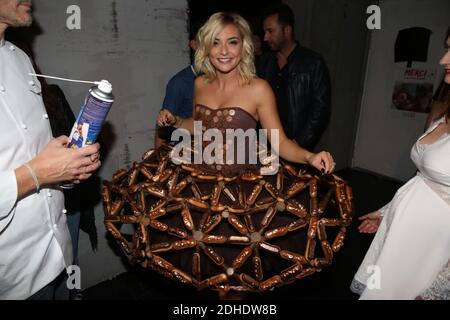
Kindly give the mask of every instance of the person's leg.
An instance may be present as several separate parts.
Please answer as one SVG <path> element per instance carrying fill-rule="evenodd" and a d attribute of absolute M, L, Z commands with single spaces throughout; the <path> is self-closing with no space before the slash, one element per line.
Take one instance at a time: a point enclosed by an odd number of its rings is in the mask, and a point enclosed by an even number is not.
<path fill-rule="evenodd" d="M 54 289 L 54 295 L 53 300 L 69 300 L 70 298 L 71 291 L 68 289 L 67 282 L 68 277 L 66 271 L 63 271 L 54 281 L 53 285 Z"/>
<path fill-rule="evenodd" d="M 53 300 L 54 294 L 54 287 L 50 284 L 43 288 L 27 299 L 28 300 Z"/>
<path fill-rule="evenodd" d="M 78 211 L 79 212 L 71 213 L 67 214 L 67 223 L 71 238 L 73 246 L 73 263 L 74 265 L 78 265 L 78 246 L 79 234 L 80 216 L 80 212 Z"/>
<path fill-rule="evenodd" d="M 80 219 L 81 213 L 78 211 L 74 213 L 67 214 L 67 222 L 68 228 L 70 233 L 73 246 L 73 260 L 72 264 L 79 266 L 78 251 L 79 229 Z M 70 292 L 70 300 L 81 300 L 81 294 L 80 290 L 76 289 L 72 289 Z M 65 294 L 62 286 L 61 289 L 61 294 L 63 298 Z M 68 287 L 65 284 L 64 287 Z"/>
<path fill-rule="evenodd" d="M 30 300 L 69 300 L 69 291 L 66 284 L 67 278 L 67 274 L 65 270 L 51 282 L 33 295 L 27 299 Z"/>

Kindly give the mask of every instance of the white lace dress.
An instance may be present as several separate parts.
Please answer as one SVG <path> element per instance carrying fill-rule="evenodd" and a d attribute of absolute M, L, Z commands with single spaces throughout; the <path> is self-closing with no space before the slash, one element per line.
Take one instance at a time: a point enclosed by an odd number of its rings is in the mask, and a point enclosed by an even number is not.
<path fill-rule="evenodd" d="M 447 264 L 439 274 L 431 286 L 425 291 L 421 294 L 422 299 L 427 300 L 450 300 L 450 259 Z"/>
<path fill-rule="evenodd" d="M 445 299 L 445 287 L 448 283 L 448 279 L 438 279 L 449 275 L 447 263 L 450 257 L 450 135 L 445 134 L 429 145 L 421 144 L 420 140 L 446 119 L 442 118 L 436 122 L 421 136 L 413 147 L 411 153 L 411 159 L 419 170 L 418 174 L 398 190 L 391 202 L 381 209 L 383 219 L 370 247 L 351 284 L 351 291 L 360 294 L 360 299 L 413 299 L 420 295 L 434 290 L 434 286 L 441 286 L 437 290 L 444 291 L 440 297 Z"/>

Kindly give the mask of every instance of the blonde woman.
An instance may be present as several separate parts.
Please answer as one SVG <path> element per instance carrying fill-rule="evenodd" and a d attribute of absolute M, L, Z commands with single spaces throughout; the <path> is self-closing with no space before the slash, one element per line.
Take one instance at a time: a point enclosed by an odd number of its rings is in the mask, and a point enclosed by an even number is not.
<path fill-rule="evenodd" d="M 287 138 L 281 126 L 273 93 L 267 82 L 255 77 L 254 52 L 250 28 L 247 22 L 238 15 L 224 12 L 214 14 L 199 31 L 197 37 L 198 47 L 195 58 L 195 63 L 199 76 L 195 81 L 193 118 L 183 119 L 170 114 L 159 118 L 159 125 L 171 125 L 186 129 L 195 134 L 194 129 L 194 121 L 201 121 L 201 132 L 204 138 L 207 133 L 215 130 L 226 137 L 221 149 L 214 154 L 221 160 L 228 159 L 220 163 L 210 164 L 204 156 L 202 164 L 197 164 L 202 172 L 223 177 L 222 179 L 241 177 L 248 171 L 252 172 L 256 169 L 261 169 L 263 164 L 252 164 L 250 160 L 243 163 L 232 161 L 244 153 L 245 160 L 251 159 L 252 153 L 258 153 L 247 144 L 248 149 L 238 151 L 235 144 L 233 154 L 235 158 L 227 157 L 233 145 L 227 135 L 229 131 L 251 132 L 260 123 L 263 128 L 268 129 L 268 140 L 281 157 L 292 162 L 308 164 L 325 173 L 333 172 L 335 166 L 332 156 L 327 152 L 313 153 L 306 150 Z M 251 256 L 244 259 L 236 271 L 227 264 L 227 276 L 236 275 L 251 264 L 261 266 L 260 279 L 280 273 L 287 267 L 276 258 L 276 254 L 269 255 L 264 249 L 260 254 L 258 249 L 252 250 Z M 266 183 L 276 185 L 276 174 L 265 175 L 257 181 L 253 183 L 238 179 L 227 185 L 228 196 L 220 197 L 222 205 L 231 207 L 244 201 L 245 194 L 250 195 L 256 184 L 262 185 Z M 307 234 L 308 221 L 303 226 L 293 230 L 288 236 L 277 239 L 277 245 L 293 252 L 304 252 L 308 242 Z M 252 234 L 252 242 L 256 243 L 262 240 L 260 233 L 265 229 L 267 223 L 256 214 L 247 217 L 245 230 L 241 229 L 240 234 Z M 226 248 L 218 248 L 226 261 L 233 261 L 240 253 L 243 247 L 234 247 L 227 244 Z M 286 215 L 278 214 L 268 223 L 279 226 L 286 226 L 298 220 Z M 236 236 L 236 230 L 228 223 L 216 224 L 219 233 L 228 237 Z M 206 259 L 202 259 L 201 273 L 210 277 L 218 267 Z M 183 271 L 193 269 L 190 257 L 186 256 L 172 261 L 174 265 L 182 266 Z M 257 207 L 258 201 L 262 201 L 262 193 L 257 196 L 246 209 L 248 213 Z M 286 194 L 289 185 L 280 183 L 280 194 Z M 208 139 L 203 139 L 202 145 L 208 147 L 214 143 Z M 233 199 L 232 190 L 241 190 L 240 196 Z M 228 294 L 221 298 L 231 298 Z M 269 251 L 275 247 L 267 247 Z M 223 217 L 227 219 L 228 212 Z M 221 260 L 217 258 L 216 264 Z"/>
<path fill-rule="evenodd" d="M 194 114 L 222 114 L 232 108 L 234 113 L 238 113 L 240 118 L 246 118 L 251 122 L 242 124 L 242 129 L 255 128 L 258 121 L 269 133 L 269 141 L 272 137 L 270 133 L 276 130 L 279 135 L 279 155 L 286 160 L 297 163 L 308 164 L 326 173 L 333 172 L 335 164 L 329 152 L 311 153 L 286 137 L 280 121 L 273 92 L 267 82 L 255 76 L 254 53 L 251 30 L 246 20 L 236 14 L 220 12 L 212 15 L 205 25 L 200 29 L 197 35 L 198 48 L 195 55 L 195 64 L 198 74 L 202 74 L 195 80 L 194 99 Z M 158 118 L 159 126 L 171 125 L 188 130 L 194 134 L 194 118 L 186 119 L 167 113 Z M 211 127 L 215 127 L 213 122 Z"/>

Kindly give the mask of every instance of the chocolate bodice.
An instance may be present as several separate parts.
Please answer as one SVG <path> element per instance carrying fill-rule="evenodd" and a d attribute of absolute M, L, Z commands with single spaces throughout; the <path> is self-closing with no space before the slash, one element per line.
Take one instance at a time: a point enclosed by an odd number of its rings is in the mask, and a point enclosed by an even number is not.
<path fill-rule="evenodd" d="M 225 175 L 232 175 L 240 173 L 243 171 L 256 171 L 260 168 L 257 157 L 257 133 L 256 128 L 257 122 L 251 114 L 239 107 L 230 107 L 215 109 L 210 108 L 201 104 L 197 104 L 195 108 L 194 119 L 201 122 L 203 155 L 203 164 L 199 165 L 202 170 L 211 173 L 215 173 L 219 172 Z M 222 141 L 219 141 L 220 147 L 215 148 L 219 153 L 212 152 L 212 153 L 205 152 L 210 144 L 215 142 L 214 137 L 212 141 L 204 139 L 205 135 L 209 129 L 215 129 L 219 130 Z M 233 136 L 239 128 L 253 138 L 246 137 L 244 142 Z M 210 153 L 214 159 L 214 163 L 208 165 L 205 155 L 209 155 Z M 234 152 L 227 157 L 230 148 L 234 148 Z M 249 157 L 251 153 L 254 157 Z"/>
<path fill-rule="evenodd" d="M 223 132 L 227 129 L 243 129 L 244 131 L 250 129 L 255 129 L 257 122 L 253 116 L 249 113 L 243 109 L 239 107 L 230 107 L 215 109 L 210 108 L 201 104 L 197 104 L 195 108 L 194 119 L 197 121 L 202 121 L 203 125 L 202 130 L 205 130 L 213 128 L 217 128 Z"/>

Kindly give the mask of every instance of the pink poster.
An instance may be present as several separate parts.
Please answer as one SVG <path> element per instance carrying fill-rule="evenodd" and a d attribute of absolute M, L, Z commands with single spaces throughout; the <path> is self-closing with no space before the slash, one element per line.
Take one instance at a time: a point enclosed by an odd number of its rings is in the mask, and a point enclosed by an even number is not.
<path fill-rule="evenodd" d="M 427 69 L 413 68 L 406 68 L 398 72 L 398 76 L 394 86 L 394 91 L 392 97 L 392 108 L 404 111 L 427 113 L 430 111 L 431 102 L 433 94 L 433 85 L 435 72 Z"/>

